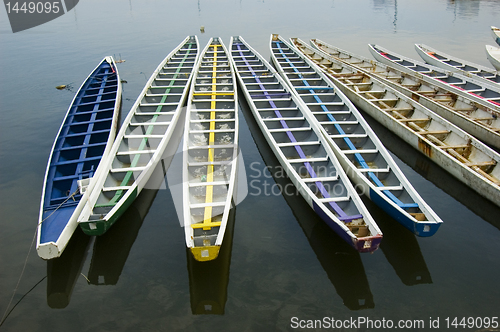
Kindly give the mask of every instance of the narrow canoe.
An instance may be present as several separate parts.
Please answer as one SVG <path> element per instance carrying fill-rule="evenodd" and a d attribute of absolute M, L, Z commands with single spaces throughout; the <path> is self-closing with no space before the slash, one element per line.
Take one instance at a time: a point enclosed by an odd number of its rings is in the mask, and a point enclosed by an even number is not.
<path fill-rule="evenodd" d="M 441 220 L 420 196 L 407 179 L 376 135 L 353 104 L 331 81 L 317 66 L 300 51 L 277 35 L 271 35 L 271 56 L 275 66 L 279 72 L 307 106 L 312 113 L 315 121 L 330 144 L 341 165 L 349 177 L 364 194 L 383 209 L 396 220 L 418 236 L 432 236 L 437 230 L 441 224 Z M 357 137 L 349 137 L 347 135 L 357 133 Z M 346 135 L 338 139 L 338 135 Z"/>
<path fill-rule="evenodd" d="M 492 26 L 491 25 L 491 30 L 493 38 L 498 45 L 500 46 L 500 29 L 496 27 Z"/>
<path fill-rule="evenodd" d="M 104 172 L 100 177 L 78 221 L 84 232 L 89 235 L 100 235 L 106 232 L 135 199 L 144 187 L 159 161 L 163 159 L 165 167 L 169 166 L 171 159 L 177 148 L 178 142 L 172 134 L 178 121 L 184 114 L 183 106 L 187 96 L 194 66 L 198 58 L 198 41 L 195 35 L 187 38 L 162 61 L 150 78 L 124 121 L 111 150 Z"/>
<path fill-rule="evenodd" d="M 329 227 L 319 216 L 312 213 L 311 208 L 301 195 L 295 194 L 285 194 L 283 196 L 293 215 L 302 229 L 319 262 L 345 306 L 352 310 L 356 310 L 374 307 L 373 295 L 364 269 L 361 254 L 353 249 L 349 244 L 342 240 L 332 240 L 333 232 Z M 258 151 L 276 184 L 280 188 L 294 188 L 293 184 L 288 177 L 284 176 L 281 166 L 267 142 L 252 114 L 250 109 L 246 103 L 242 103 L 242 113 L 250 131 L 253 139 L 258 148 Z M 380 249 L 385 250 L 383 245 Z M 384 243 L 386 241 L 384 232 Z"/>
<path fill-rule="evenodd" d="M 359 197 L 319 128 L 315 125 L 312 116 L 305 106 L 271 65 L 240 37 L 231 37 L 231 60 L 236 69 L 241 88 L 256 120 L 267 142 L 273 151 L 281 166 L 297 189 L 314 211 L 341 237 L 359 252 L 372 252 L 377 249 L 383 235 Z M 356 133 L 344 134 L 355 137 Z"/>
<path fill-rule="evenodd" d="M 457 93 L 467 97 L 478 98 L 476 99 L 491 103 L 497 110 L 500 110 L 500 89 L 497 85 L 489 84 L 472 77 L 468 77 L 455 73 L 427 64 L 418 62 L 412 59 L 404 57 L 388 50 L 378 45 L 369 44 L 369 50 L 376 60 L 394 67 L 406 72 L 412 72 L 433 78 L 438 85 L 446 85 L 455 88 Z"/>
<path fill-rule="evenodd" d="M 464 60 L 452 56 L 442 52 L 423 44 L 415 44 L 415 48 L 420 57 L 427 63 L 440 68 L 461 74 L 465 76 L 471 76 L 490 84 L 500 84 L 500 75 L 495 70 Z"/>
<path fill-rule="evenodd" d="M 356 105 L 415 148 L 428 157 L 458 179 L 492 202 L 500 206 L 500 155 L 470 135 L 405 95 L 390 87 L 377 78 L 309 47 L 306 55 L 321 67 L 338 87 Z"/>
<path fill-rule="evenodd" d="M 197 66 L 191 86 L 186 117 L 183 145 L 183 210 L 186 244 L 197 261 L 207 261 L 217 258 L 224 236 L 230 211 L 234 206 L 233 195 L 236 191 L 238 144 L 238 101 L 236 80 L 233 68 L 229 62 L 227 49 L 220 38 L 212 38 L 203 51 Z"/>
<path fill-rule="evenodd" d="M 359 69 L 383 79 L 385 83 L 415 100 L 477 138 L 490 145 L 500 149 L 500 111 L 492 107 L 490 103 L 484 102 L 457 94 L 455 89 L 447 85 L 437 85 L 433 79 L 424 75 L 418 75 L 413 72 L 406 72 L 374 60 L 364 58 L 328 44 L 320 40 L 312 39 L 311 43 L 313 47 L 337 59 L 352 65 Z M 301 43 L 294 39 L 294 45 L 301 48 Z"/>
<path fill-rule="evenodd" d="M 37 251 L 39 256 L 45 259 L 59 257 L 62 253 L 78 225 L 77 220 L 95 184 L 98 175 L 102 172 L 116 134 L 118 118 L 121 100 L 121 83 L 114 59 L 106 56 L 87 78 L 77 92 L 68 110 L 52 147 L 46 171 L 39 216 L 37 239 Z"/>
<path fill-rule="evenodd" d="M 496 69 L 496 70 L 500 70 L 500 48 L 489 45 L 486 45 L 486 50 L 487 58 L 490 62 Z"/>

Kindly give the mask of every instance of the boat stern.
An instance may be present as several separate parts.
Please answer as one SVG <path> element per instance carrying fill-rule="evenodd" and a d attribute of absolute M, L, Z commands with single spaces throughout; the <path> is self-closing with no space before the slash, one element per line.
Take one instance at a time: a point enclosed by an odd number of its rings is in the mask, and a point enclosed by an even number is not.
<path fill-rule="evenodd" d="M 194 247 L 190 248 L 190 250 L 195 260 L 203 262 L 204 261 L 208 261 L 213 260 L 217 258 L 220 250 L 220 246 L 214 245 L 216 246 L 208 246 Z"/>
<path fill-rule="evenodd" d="M 54 242 L 46 242 L 38 245 L 37 250 L 38 256 L 45 260 L 47 260 L 59 257 L 62 253 L 62 251 L 60 247 Z"/>
<path fill-rule="evenodd" d="M 382 240 L 382 234 L 378 234 L 373 236 L 362 237 L 355 239 L 353 239 L 353 246 L 357 251 L 361 253 L 368 252 L 372 252 L 376 251 L 379 247 Z"/>
<path fill-rule="evenodd" d="M 435 234 L 439 228 L 442 223 L 443 222 L 428 222 L 430 223 L 422 222 L 418 222 L 420 223 L 415 223 L 414 228 L 414 234 L 415 234 L 420 237 L 429 237 Z"/>
<path fill-rule="evenodd" d="M 79 224 L 84 233 L 90 236 L 96 236 L 104 234 L 125 212 L 138 195 L 137 185 L 133 190 L 129 190 L 121 199 L 117 204 L 107 204 L 102 205 L 96 204 L 87 220 L 79 220 Z"/>

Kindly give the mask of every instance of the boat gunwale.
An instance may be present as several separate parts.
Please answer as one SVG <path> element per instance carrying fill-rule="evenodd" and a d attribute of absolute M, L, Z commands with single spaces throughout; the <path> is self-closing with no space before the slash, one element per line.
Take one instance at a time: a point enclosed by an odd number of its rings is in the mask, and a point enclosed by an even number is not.
<path fill-rule="evenodd" d="M 500 188 L 491 181 L 457 160 L 447 153 L 438 148 L 429 140 L 425 137 L 411 130 L 401 123 L 385 112 L 381 112 L 379 108 L 371 103 L 363 97 L 360 98 L 366 101 L 369 106 L 377 109 L 377 113 L 384 114 L 383 117 L 388 119 L 392 122 L 398 124 L 403 128 L 427 144 L 434 150 L 431 151 L 437 151 L 439 155 L 446 156 L 447 160 L 452 161 L 452 165 L 458 166 L 456 172 L 462 176 L 449 172 L 463 182 L 463 174 L 470 174 L 478 180 L 476 185 L 472 188 L 484 197 L 488 198 L 498 205 L 500 204 Z M 390 90 L 395 90 L 391 93 L 398 96 L 408 103 L 412 105 L 428 116 L 436 119 L 447 129 L 452 128 L 455 133 L 460 137 L 465 138 L 480 151 L 485 154 L 491 159 L 497 162 L 496 167 L 500 167 L 500 155 L 495 151 L 458 127 L 447 121 L 443 118 L 396 90 L 386 85 L 379 79 L 370 75 L 364 74 L 374 81 Z M 329 61 L 335 62 L 344 67 L 349 68 L 353 71 L 357 71 L 358 69 L 348 64 L 337 60 L 332 57 L 325 54 Z M 497 195 L 499 198 L 490 197 L 483 192 L 478 191 L 482 188 Z M 336 84 L 343 85 L 338 79 L 330 75 L 328 75 Z M 351 93 L 359 97 L 361 96 L 348 87 Z"/>
<path fill-rule="evenodd" d="M 106 171 L 101 174 L 97 183 L 98 185 L 92 193 L 85 208 L 85 214 L 78 219 L 79 224 L 95 222 L 88 219 L 97 205 L 97 201 L 101 194 L 106 179 L 113 168 L 112 163 L 119 150 L 120 145 L 125 136 L 134 115 L 136 114 L 141 106 L 141 102 L 164 67 L 171 58 L 181 51 L 188 51 L 182 49 L 189 41 L 193 40 L 196 47 L 196 54 L 195 59 L 199 58 L 199 45 L 197 36 L 193 36 L 189 35 L 162 60 L 153 72 L 138 96 L 126 117 L 122 123 L 119 133 L 118 133 L 106 165 Z M 116 213 L 129 201 L 131 195 L 138 195 L 154 170 L 156 164 L 166 148 L 171 136 L 175 129 L 175 125 L 178 121 L 181 115 L 181 111 L 189 90 L 189 82 L 192 78 L 193 70 L 191 69 L 188 79 L 176 108 L 168 113 L 174 113 L 167 130 L 160 140 L 160 142 L 153 155 L 145 166 L 141 173 L 134 181 L 132 185 L 126 187 L 126 191 L 111 209 L 99 222 L 106 222 L 114 218 Z M 169 88 L 167 86 L 161 88 Z"/>
<path fill-rule="evenodd" d="M 447 59 L 455 62 L 460 63 L 460 65 L 468 66 L 477 68 L 478 70 L 497 77 L 498 73 L 494 69 L 478 64 L 474 63 L 470 61 L 453 56 L 424 44 L 415 43 L 415 49 L 421 58 L 427 63 L 433 65 L 425 59 L 434 60 L 433 63 L 438 63 L 441 65 L 434 65 L 440 68 L 446 69 L 460 73 L 465 76 L 471 75 L 471 74 L 480 79 L 486 79 L 491 83 L 492 81 L 482 77 L 478 76 L 473 72 L 466 71 L 455 66 L 450 65 L 439 59 L 433 57 L 427 52 L 431 52 Z"/>
<path fill-rule="evenodd" d="M 419 221 L 383 193 L 383 188 L 378 187 L 362 174 L 367 171 L 363 172 L 354 165 L 350 159 L 346 157 L 346 152 L 340 149 L 330 138 L 329 141 L 338 157 L 344 159 L 345 164 L 349 166 L 351 171 L 354 171 L 361 180 L 373 190 L 377 191 L 382 198 L 394 208 L 409 219 L 418 224 L 439 224 L 443 222 L 439 217 L 415 189 L 394 160 L 379 138 L 363 117 L 351 100 L 334 84 L 318 65 L 307 56 L 291 40 L 290 45 L 283 40 L 288 47 L 292 46 L 295 50 L 308 65 L 315 69 L 322 78 L 333 87 L 335 91 L 348 107 L 350 111 L 356 118 L 358 122 L 363 128 L 368 136 L 374 144 L 377 150 L 382 156 L 387 163 L 387 167 L 393 170 L 394 175 L 412 200 L 419 205 L 418 209 L 424 213 L 429 220 Z M 294 38 L 311 50 L 317 53 L 322 51 L 314 49 L 298 38 Z M 319 126 L 326 138 L 330 137 L 322 125 Z"/>
<path fill-rule="evenodd" d="M 236 61 L 233 56 L 233 46 L 235 42 L 235 38 L 249 50 L 246 50 L 265 66 L 272 75 L 268 75 L 265 77 L 274 77 L 285 91 L 289 91 L 290 99 L 296 104 L 296 108 L 309 123 L 311 123 L 310 117 L 303 109 L 300 99 L 291 92 L 286 83 L 276 70 L 240 36 L 233 36 L 230 43 L 231 47 L 231 60 L 234 66 L 245 97 L 260 128 L 268 144 L 285 170 L 290 179 L 305 200 L 312 208 L 315 203 L 327 217 L 345 232 L 351 240 L 352 244 L 355 248 L 358 241 L 371 241 L 382 238 L 382 233 L 370 214 L 355 191 L 350 191 L 346 185 L 346 196 L 351 200 L 363 217 L 367 226 L 372 228 L 370 231 L 372 235 L 364 237 L 358 237 L 336 216 L 319 200 L 306 183 L 293 168 L 290 163 L 281 150 L 277 146 L 275 140 L 269 132 L 250 94 L 247 90 L 243 81 L 243 77 L 240 76 Z M 337 170 L 337 174 L 345 174 L 341 177 L 344 182 L 351 183 L 336 160 L 335 156 L 329 145 L 316 127 L 311 126 L 311 130 L 314 132 L 325 149 L 327 157 L 331 160 L 332 164 Z M 370 252 L 378 249 L 378 243 L 375 248 L 370 248 Z"/>
<path fill-rule="evenodd" d="M 45 259 L 52 259 L 61 255 L 73 233 L 78 226 L 77 219 L 84 207 L 85 203 L 96 184 L 99 175 L 103 172 L 105 161 L 109 156 L 116 134 L 121 105 L 122 85 L 116 63 L 112 56 L 106 56 L 90 73 L 82 83 L 73 98 L 53 142 L 49 156 L 44 177 L 37 228 L 36 247 L 39 256 Z M 55 149 L 63 129 L 67 126 L 66 122 L 80 93 L 87 90 L 82 90 L 89 80 L 94 74 L 105 62 L 108 63 L 116 76 L 117 83 L 116 86 L 116 97 L 114 102 L 113 113 L 111 120 L 111 124 L 104 151 L 103 151 L 99 164 L 90 180 L 86 190 L 81 196 L 70 218 L 59 235 L 56 241 L 41 242 L 41 238 L 43 218 L 43 213 L 45 209 L 45 204 L 47 184 L 48 178 Z M 45 249 L 50 252 L 45 258 L 41 255 L 45 256 Z M 56 248 L 57 252 L 52 254 L 52 248 Z M 59 209 L 61 205 L 54 207 L 55 210 Z"/>
<path fill-rule="evenodd" d="M 231 64 L 228 50 L 220 37 L 214 37 L 207 42 L 207 44 L 199 54 L 199 57 L 193 69 L 193 78 L 190 84 L 186 115 L 184 126 L 183 155 L 182 177 L 183 185 L 183 225 L 185 233 L 185 237 L 186 247 L 192 250 L 205 248 L 201 246 L 195 246 L 194 241 L 194 229 L 191 222 L 191 212 L 192 204 L 190 201 L 190 188 L 194 187 L 192 182 L 188 180 L 189 165 L 188 161 L 189 155 L 189 151 L 197 149 L 216 149 L 219 145 L 209 145 L 197 146 L 189 145 L 189 135 L 194 131 L 198 131 L 191 129 L 191 123 L 210 122 L 218 122 L 229 121 L 234 122 L 234 128 L 220 132 L 230 132 L 234 134 L 233 142 L 230 144 L 233 151 L 231 161 L 221 164 L 227 164 L 231 166 L 226 195 L 226 199 L 222 202 L 216 204 L 224 203 L 224 211 L 222 215 L 221 224 L 211 228 L 218 227 L 216 240 L 213 246 L 218 247 L 222 245 L 230 211 L 235 206 L 235 196 L 237 193 L 237 177 L 239 152 L 239 110 L 237 86 L 237 81 L 234 68 Z M 216 54 L 224 54 L 227 65 L 221 66 L 217 65 L 216 68 L 222 67 L 230 69 L 223 72 L 231 75 L 232 83 L 224 83 L 224 85 L 232 85 L 234 89 L 223 93 L 231 93 L 233 97 L 231 100 L 227 99 L 219 99 L 214 101 L 219 102 L 230 102 L 234 103 L 234 108 L 230 109 L 199 109 L 203 112 L 225 112 L 234 113 L 234 117 L 229 119 L 191 119 L 191 110 L 197 112 L 198 109 L 192 107 L 194 99 L 194 95 L 201 92 L 195 88 L 198 86 L 213 85 L 208 83 L 205 84 L 197 82 L 199 73 L 201 72 L 202 64 L 213 63 L 209 61 L 204 61 L 209 50 L 216 38 L 219 43 L 217 47 L 221 47 L 223 51 L 217 51 Z M 214 185 L 220 181 L 206 182 L 206 185 Z M 198 99 L 195 101 L 212 101 L 212 99 Z M 207 160 L 207 164 L 217 165 L 216 161 L 210 162 Z M 202 203 L 206 207 L 216 203 Z M 217 251 L 214 257 L 208 257 L 208 259 L 213 259 L 217 257 L 218 253 Z M 201 78 L 204 79 L 213 79 L 213 76 Z M 189 225 L 186 224 L 186 219 L 189 219 Z M 214 66 L 206 66 L 205 70 Z M 217 83 L 214 85 L 219 85 L 223 83 Z M 228 144 L 222 146 L 227 148 Z M 194 259 L 198 259 L 196 254 Z M 210 59 L 215 58 L 211 55 Z"/>

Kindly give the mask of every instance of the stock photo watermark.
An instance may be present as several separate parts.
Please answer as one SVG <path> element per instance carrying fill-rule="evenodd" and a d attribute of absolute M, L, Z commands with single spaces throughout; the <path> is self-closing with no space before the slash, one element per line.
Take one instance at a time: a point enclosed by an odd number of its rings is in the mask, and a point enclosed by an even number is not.
<path fill-rule="evenodd" d="M 380 319 L 374 319 L 365 316 L 351 317 L 347 319 L 337 319 L 333 317 L 324 317 L 321 319 L 305 319 L 298 317 L 291 317 L 289 326 L 293 329 L 312 329 L 355 330 L 362 329 L 377 330 L 406 329 L 412 330 L 424 329 L 428 330 L 435 329 L 450 329 L 454 330 L 461 329 L 486 329 L 480 331 L 498 331 L 499 324 L 498 317 L 444 317 L 430 317 L 427 319 L 397 319 L 399 320 L 388 319 L 384 317 Z"/>
<path fill-rule="evenodd" d="M 254 161 L 248 165 L 247 179 L 249 188 L 248 195 L 253 196 L 278 196 L 282 195 L 291 196 L 296 196 L 301 194 L 297 187 L 290 179 L 285 168 L 281 165 L 271 166 L 266 165 L 262 162 Z M 346 186 L 339 178 L 336 170 L 328 165 L 319 165 L 313 167 L 314 173 L 322 178 L 317 180 L 310 176 L 312 166 L 305 163 L 294 163 L 293 170 L 299 177 L 303 179 L 307 187 L 315 195 L 320 198 L 322 194 L 316 183 L 320 181 L 323 188 L 332 196 L 345 196 L 347 192 Z M 365 194 L 364 186 L 356 185 L 355 188 L 356 192 L 361 195 Z"/>
<path fill-rule="evenodd" d="M 4 0 L 4 3 L 13 34 L 14 33 L 29 29 L 43 24 L 53 20 L 65 14 L 73 9 L 78 4 L 79 0 L 64 0 L 50 1 L 46 0 L 26 1 L 18 1 Z"/>

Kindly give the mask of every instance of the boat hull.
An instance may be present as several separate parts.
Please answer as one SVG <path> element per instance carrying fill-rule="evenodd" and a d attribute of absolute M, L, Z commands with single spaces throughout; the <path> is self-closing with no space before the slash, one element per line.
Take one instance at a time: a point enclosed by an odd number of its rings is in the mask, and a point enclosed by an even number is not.
<path fill-rule="evenodd" d="M 466 76 L 475 78 L 482 81 L 486 84 L 496 85 L 500 83 L 500 76 L 496 72 L 489 68 L 478 65 L 446 54 L 436 50 L 428 46 L 420 44 L 415 44 L 415 49 L 421 58 L 428 64 Z"/>
<path fill-rule="evenodd" d="M 369 44 L 369 51 L 376 60 L 388 65 L 395 67 L 404 72 L 411 73 L 432 79 L 437 86 L 453 88 L 456 93 L 486 106 L 494 108 L 496 111 L 500 111 L 500 89 L 498 84 L 477 78 L 472 75 L 465 76 L 455 72 L 451 72 L 428 64 L 416 62 L 415 60 L 395 54 L 377 45 Z"/>
<path fill-rule="evenodd" d="M 232 63 L 237 69 L 238 77 L 253 115 L 266 141 L 289 178 L 309 206 L 324 220 L 326 224 L 351 246 L 361 252 L 372 252 L 378 248 L 382 234 L 354 189 L 330 147 L 328 142 L 314 123 L 311 115 L 307 112 L 299 98 L 289 89 L 288 85 L 268 63 L 239 37 L 232 37 Z M 329 190 L 335 183 L 344 186 L 340 194 Z M 367 232 L 362 234 L 357 225 L 362 225 Z M 359 220 L 366 225 L 358 224 Z"/>
<path fill-rule="evenodd" d="M 104 219 L 97 220 L 90 222 L 84 223 L 80 223 L 80 226 L 84 233 L 90 236 L 98 236 L 104 234 L 120 217 L 128 208 L 134 201 L 138 197 L 138 192 L 137 187 L 135 189 L 127 193 L 128 196 L 123 198 L 123 203 L 119 206 L 118 210 L 107 219 L 103 218 Z"/>
<path fill-rule="evenodd" d="M 159 65 L 146 84 L 123 123 L 105 166 L 105 170 L 96 182 L 95 189 L 91 194 L 78 220 L 83 231 L 89 235 L 102 235 L 113 225 L 132 203 L 148 182 L 160 160 L 167 169 L 181 139 L 175 135 L 177 124 L 185 113 L 183 106 L 187 96 L 188 89 L 192 76 L 192 70 L 198 57 L 198 42 L 196 36 L 188 36 L 182 43 L 169 54 Z"/>
<path fill-rule="evenodd" d="M 500 48 L 491 46 L 490 45 L 486 45 L 486 50 L 487 58 L 490 62 L 496 69 L 498 71 L 500 71 Z"/>
<path fill-rule="evenodd" d="M 54 143 L 48 163 L 43 190 L 37 240 L 37 252 L 42 259 L 52 259 L 61 255 L 78 225 L 77 221 L 93 188 L 107 161 L 116 133 L 121 102 L 121 83 L 114 59 L 110 57 L 106 57 L 87 78 L 75 95 Z"/>
<path fill-rule="evenodd" d="M 498 27 L 491 26 L 491 30 L 492 36 L 496 43 L 500 46 L 500 29 L 496 28 Z"/>
<path fill-rule="evenodd" d="M 372 236 L 368 239 L 355 239 L 350 236 L 345 231 L 342 227 L 328 216 L 321 207 L 319 207 L 317 203 L 311 200 L 308 203 L 320 218 L 336 233 L 345 241 L 353 247 L 357 251 L 361 253 L 372 252 L 378 249 L 383 238 L 381 234 L 376 235 Z"/>
<path fill-rule="evenodd" d="M 409 230 L 416 235 L 420 237 L 428 237 L 432 236 L 437 232 L 440 227 L 442 223 L 428 222 L 430 223 L 419 222 L 415 222 L 413 218 L 411 218 L 405 214 L 402 214 L 394 205 L 389 203 L 380 193 L 370 188 L 369 195 L 371 200 L 382 209 L 386 212 L 393 218 Z"/>
<path fill-rule="evenodd" d="M 44 221 L 41 226 L 41 233 L 40 242 L 37 248 L 37 252 L 40 257 L 44 259 L 50 259 L 58 257 L 61 255 L 78 225 L 76 221 L 78 214 L 82 207 L 78 208 L 78 205 L 62 208 L 61 208 L 54 212 L 50 210 L 43 213 L 43 219 Z M 67 220 L 67 223 L 53 226 L 52 223 L 59 219 Z M 46 235 L 50 232 L 56 234 L 47 238 Z M 55 238 L 58 240 L 49 240 L 49 238 Z M 47 216 L 53 212 L 52 216 Z"/>
<path fill-rule="evenodd" d="M 199 58 L 191 85 L 184 126 L 183 157 L 183 221 L 186 245 L 196 261 L 211 261 L 218 257 L 223 240 L 230 213 L 234 206 L 236 192 L 238 165 L 238 138 L 239 134 L 238 119 L 239 108 L 236 81 L 233 68 L 229 61 L 227 50 L 221 39 L 216 37 L 210 39 Z"/>
<path fill-rule="evenodd" d="M 347 88 L 340 89 L 360 108 L 386 127 L 392 131 L 409 144 L 443 168 L 459 180 L 479 193 L 479 194 L 500 206 L 500 190 L 493 184 L 485 181 L 478 176 L 472 173 L 464 166 L 456 162 L 454 162 L 431 144 L 417 136 L 411 131 L 403 126 L 396 124 L 380 111 L 372 106 L 369 102 L 353 93 Z"/>
<path fill-rule="evenodd" d="M 356 55 L 327 44 L 322 41 L 314 39 L 310 41 L 314 48 L 351 65 L 368 74 L 375 75 L 391 87 L 416 101 L 489 145 L 500 149 L 500 112 L 493 107 L 456 93 L 454 89 L 443 84 L 438 86 L 434 79 L 417 73 L 407 73 L 395 68 L 379 62 Z"/>
<path fill-rule="evenodd" d="M 295 87 L 298 94 L 311 107 L 321 105 L 322 112 L 314 112 L 317 121 L 340 163 L 352 182 L 356 184 L 357 191 L 363 193 L 412 232 L 420 236 L 432 236 L 442 222 L 411 185 L 376 135 L 352 103 L 322 72 L 321 68 L 316 63 L 328 62 L 328 58 L 322 58 L 321 53 L 314 50 L 298 39 L 291 39 L 296 48 L 293 59 L 293 66 L 309 74 L 299 79 L 294 78 L 297 73 L 286 70 L 277 60 L 275 64 L 279 71 L 288 78 L 289 85 Z M 331 110 L 331 114 L 325 115 L 328 103 L 325 101 L 334 97 L 323 90 L 329 87 L 335 92 L 336 108 L 343 104 L 339 109 L 343 112 Z M 355 132 L 359 132 L 359 137 L 348 138 L 351 128 L 355 128 Z M 340 133 L 347 134 L 341 139 L 337 138 Z M 282 41 L 288 49 L 293 50 L 291 46 Z M 318 89 L 309 91 L 305 86 Z M 317 104 L 310 100 L 313 96 Z M 348 110 L 349 115 L 341 115 Z M 372 159 L 373 154 L 378 157 Z M 435 230 L 431 231 L 431 224 Z M 312 61 L 313 57 L 318 62 Z"/>

